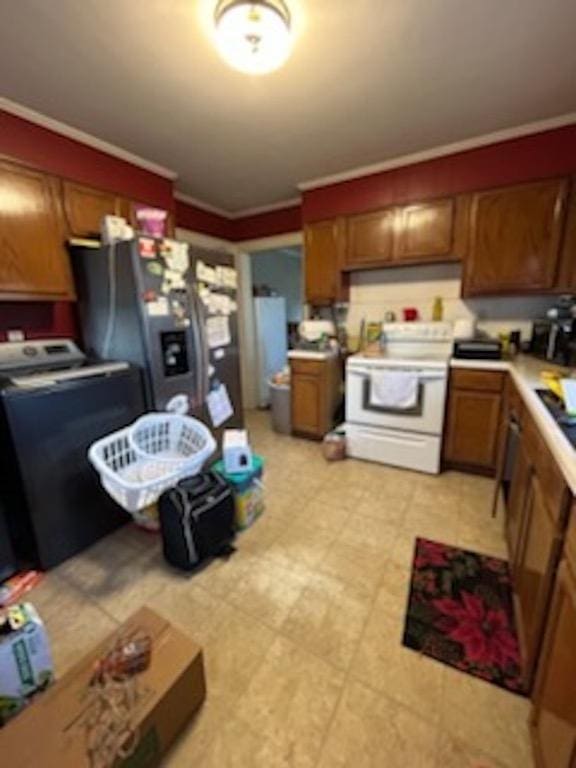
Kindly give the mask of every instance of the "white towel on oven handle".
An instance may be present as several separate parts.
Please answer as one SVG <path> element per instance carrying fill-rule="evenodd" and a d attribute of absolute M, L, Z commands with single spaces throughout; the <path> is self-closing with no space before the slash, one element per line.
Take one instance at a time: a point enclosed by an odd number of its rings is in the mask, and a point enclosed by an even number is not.
<path fill-rule="evenodd" d="M 375 370 L 370 372 L 370 388 L 369 401 L 371 406 L 396 410 L 407 410 L 416 407 L 418 400 L 418 390 L 419 378 L 417 372 L 402 370 Z"/>

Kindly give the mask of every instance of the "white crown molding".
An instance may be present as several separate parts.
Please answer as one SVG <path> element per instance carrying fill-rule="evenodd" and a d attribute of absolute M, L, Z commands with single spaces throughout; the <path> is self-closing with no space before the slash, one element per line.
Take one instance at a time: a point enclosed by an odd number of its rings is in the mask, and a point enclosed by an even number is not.
<path fill-rule="evenodd" d="M 229 217 L 233 219 L 239 219 L 248 216 L 262 214 L 284 209 L 295 207 L 301 205 L 301 197 L 294 197 L 270 204 L 244 209 L 230 213 Z"/>
<path fill-rule="evenodd" d="M 243 218 L 247 216 L 262 214 L 297 206 L 301 204 L 300 196 L 280 201 L 267 205 L 249 208 L 231 212 L 207 203 L 199 199 L 176 190 L 174 194 L 175 199 L 194 206 L 200 209 L 223 217 L 230 220 L 235 220 Z"/>
<path fill-rule="evenodd" d="M 576 111 L 567 114 L 526 124 L 512 128 L 496 131 L 491 133 L 411 154 L 397 157 L 377 163 L 306 181 L 298 184 L 298 189 L 306 191 L 363 177 L 449 155 L 505 141 L 562 127 L 576 123 Z"/>
<path fill-rule="evenodd" d="M 174 198 L 179 201 L 193 206 L 207 212 L 212 213 L 225 218 L 231 219 L 232 217 L 230 213 L 224 209 L 211 205 L 201 200 L 176 190 L 174 192 Z"/>
<path fill-rule="evenodd" d="M 48 117 L 29 108 L 0 96 L 0 109 L 11 114 L 83 144 L 91 147 L 155 174 L 173 181 L 178 177 L 177 173 L 173 171 L 89 134 L 59 121 Z"/>

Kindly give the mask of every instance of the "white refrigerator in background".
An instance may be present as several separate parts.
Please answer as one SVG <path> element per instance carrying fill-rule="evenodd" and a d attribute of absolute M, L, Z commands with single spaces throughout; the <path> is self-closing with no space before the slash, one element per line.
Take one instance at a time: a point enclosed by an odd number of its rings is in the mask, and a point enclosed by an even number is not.
<path fill-rule="evenodd" d="M 265 407 L 269 405 L 270 399 L 268 382 L 272 375 L 283 369 L 287 362 L 288 340 L 286 301 L 284 297 L 254 297 L 254 308 L 257 370 L 258 392 L 258 407 Z"/>

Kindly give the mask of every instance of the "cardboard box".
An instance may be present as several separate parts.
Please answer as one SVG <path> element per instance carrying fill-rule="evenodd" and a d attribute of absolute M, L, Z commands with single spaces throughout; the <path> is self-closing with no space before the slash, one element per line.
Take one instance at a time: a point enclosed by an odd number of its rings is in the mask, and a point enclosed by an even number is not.
<path fill-rule="evenodd" d="M 198 645 L 160 616 L 148 608 L 142 608 L 34 702 L 0 731 L 0 748 L 3 763 L 13 768 L 110 768 L 145 768 L 158 765 L 162 756 L 206 697 L 202 652 Z M 127 662 L 123 650 L 151 648 L 151 654 L 137 653 Z"/>
<path fill-rule="evenodd" d="M 0 725 L 16 714 L 27 704 L 29 697 L 48 686 L 53 679 L 53 666 L 48 636 L 42 620 L 31 603 L 22 603 L 11 607 L 1 612 L 4 618 L 3 633 L 0 637 Z"/>

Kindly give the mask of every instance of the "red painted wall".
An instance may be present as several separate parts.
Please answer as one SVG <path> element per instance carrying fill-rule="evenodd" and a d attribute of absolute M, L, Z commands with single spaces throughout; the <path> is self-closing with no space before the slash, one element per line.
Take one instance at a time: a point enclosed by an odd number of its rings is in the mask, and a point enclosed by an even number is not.
<path fill-rule="evenodd" d="M 18 329 L 24 331 L 26 338 L 48 338 L 67 337 L 78 338 L 78 328 L 75 311 L 75 305 L 71 302 L 5 302 L 0 304 L 0 341 L 5 341 L 7 330 Z"/>
<path fill-rule="evenodd" d="M 8 113 L 0 110 L 0 153 L 29 164 L 44 171 L 95 187 L 115 192 L 131 199 L 173 210 L 173 182 L 146 170 Z"/>
<path fill-rule="evenodd" d="M 232 226 L 234 222 L 232 220 L 214 213 L 206 211 L 190 204 L 176 199 L 175 202 L 175 222 L 176 226 L 227 240 L 233 240 Z"/>
<path fill-rule="evenodd" d="M 307 191 L 303 193 L 303 221 L 308 222 L 339 215 L 358 213 L 380 208 L 390 204 L 412 202 L 447 195 L 576 172 L 576 124 L 565 127 L 491 145 Z"/>
<path fill-rule="evenodd" d="M 248 216 L 237 219 L 232 219 L 205 211 L 188 203 L 176 199 L 175 204 L 175 212 L 176 226 L 207 234 L 234 242 L 286 233 L 300 230 L 302 226 L 301 215 L 301 207 L 298 205 L 283 209 Z"/>
<path fill-rule="evenodd" d="M 291 207 L 248 216 L 233 220 L 233 240 L 240 241 L 282 234 L 290 232 L 299 231 L 302 227 L 302 210 L 300 204 Z"/>

